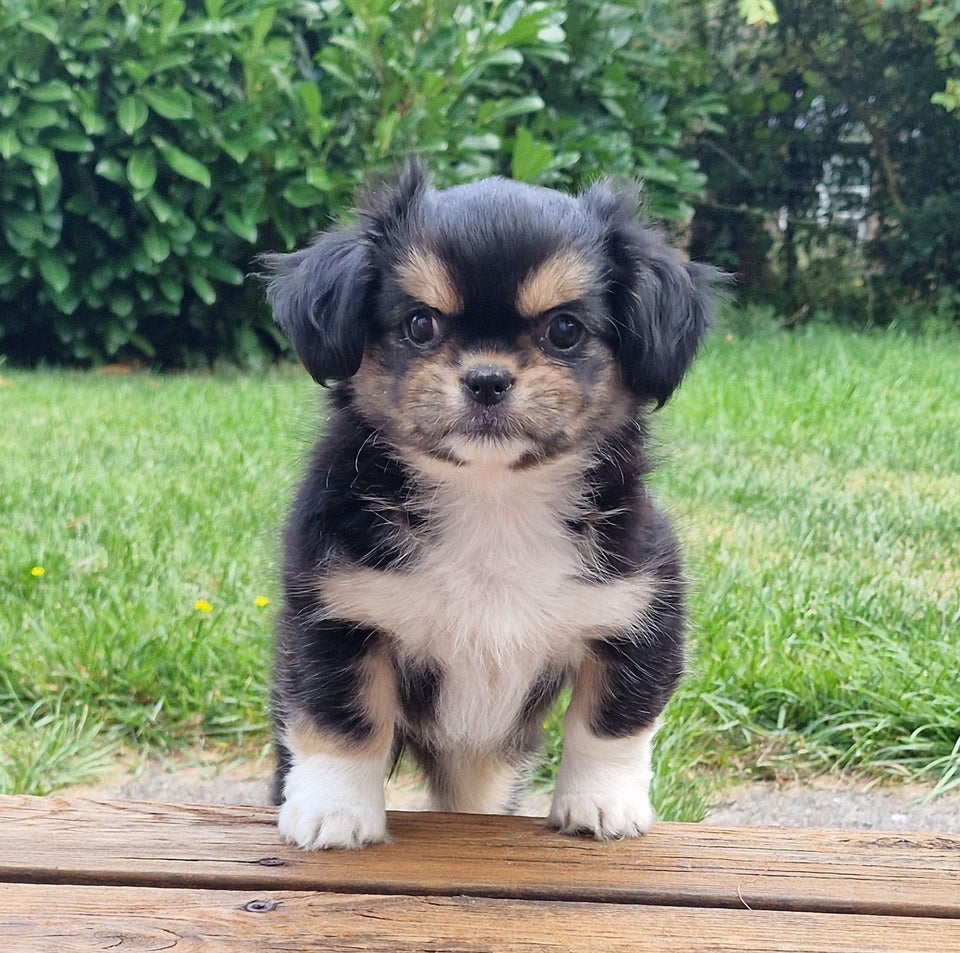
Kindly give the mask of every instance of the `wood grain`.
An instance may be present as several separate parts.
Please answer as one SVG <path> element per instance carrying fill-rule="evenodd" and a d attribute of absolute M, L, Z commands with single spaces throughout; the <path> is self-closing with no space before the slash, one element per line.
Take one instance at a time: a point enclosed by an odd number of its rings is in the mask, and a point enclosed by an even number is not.
<path fill-rule="evenodd" d="M 939 953 L 960 949 L 960 921 L 763 911 L 727 910 L 453 897 L 392 897 L 280 891 L 223 891 L 119 887 L 113 888 L 10 884 L 0 886 L 0 948 L 11 953 L 87 953 L 94 950 L 153 951 L 240 953 L 339 951 L 502 953 L 561 950 L 571 953 L 686 953 L 709 950 L 718 953 Z"/>
<path fill-rule="evenodd" d="M 0 881 L 259 890 L 320 890 L 326 892 L 593 902 L 760 910 L 960 918 L 960 836 L 881 834 L 873 832 L 711 828 L 697 825 L 660 824 L 642 840 L 602 844 L 553 834 L 531 819 L 394 813 L 389 820 L 394 842 L 358 852 L 302 852 L 281 844 L 272 809 L 239 806 L 161 805 L 140 802 L 71 800 L 63 798 L 0 797 Z"/>

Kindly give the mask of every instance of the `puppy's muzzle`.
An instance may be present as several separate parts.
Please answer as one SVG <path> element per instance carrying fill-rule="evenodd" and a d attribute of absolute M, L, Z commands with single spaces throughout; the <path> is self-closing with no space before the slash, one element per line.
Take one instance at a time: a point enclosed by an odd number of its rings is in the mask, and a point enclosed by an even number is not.
<path fill-rule="evenodd" d="M 483 406 L 488 407 L 501 403 L 506 397 L 516 381 L 510 372 L 501 367 L 487 365 L 474 367 L 467 371 L 462 380 L 465 391 L 472 400 Z"/>

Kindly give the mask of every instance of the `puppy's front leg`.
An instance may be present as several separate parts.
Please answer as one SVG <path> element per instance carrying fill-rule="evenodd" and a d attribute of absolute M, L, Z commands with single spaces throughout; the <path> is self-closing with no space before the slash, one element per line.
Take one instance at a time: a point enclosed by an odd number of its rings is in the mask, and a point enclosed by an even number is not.
<path fill-rule="evenodd" d="M 366 844 L 387 841 L 384 782 L 393 741 L 395 687 L 392 667 L 385 658 L 373 656 L 365 660 L 359 677 L 366 729 L 359 738 L 321 725 L 315 715 L 302 710 L 288 715 L 282 740 L 290 755 L 290 767 L 283 782 L 283 801 L 278 818 L 279 830 L 286 841 L 306 849 L 358 849 Z"/>
<path fill-rule="evenodd" d="M 581 670 L 570 706 L 564 718 L 564 748 L 548 824 L 566 834 L 588 834 L 602 840 L 641 836 L 649 830 L 656 819 L 648 797 L 652 774 L 651 763 L 652 739 L 658 726 L 655 716 L 644 718 L 638 727 L 636 719 L 624 718 L 621 724 L 624 734 L 610 733 L 610 719 L 604 717 L 604 709 L 616 705 L 598 662 L 589 659 Z"/>

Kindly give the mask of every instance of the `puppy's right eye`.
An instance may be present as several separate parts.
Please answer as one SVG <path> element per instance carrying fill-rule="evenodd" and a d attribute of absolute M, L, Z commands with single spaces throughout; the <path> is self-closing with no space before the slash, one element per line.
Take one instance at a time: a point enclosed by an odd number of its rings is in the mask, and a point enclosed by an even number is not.
<path fill-rule="evenodd" d="M 413 345 L 422 348 L 438 344 L 442 336 L 442 330 L 435 314 L 429 308 L 413 311 L 404 321 L 403 327 L 405 336 Z"/>

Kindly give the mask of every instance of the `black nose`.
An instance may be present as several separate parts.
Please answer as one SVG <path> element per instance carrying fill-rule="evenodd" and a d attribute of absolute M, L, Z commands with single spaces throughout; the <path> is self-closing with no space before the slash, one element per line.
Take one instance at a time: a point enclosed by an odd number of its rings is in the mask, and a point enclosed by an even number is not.
<path fill-rule="evenodd" d="M 487 407 L 501 402 L 514 384 L 514 378 L 506 369 L 493 366 L 482 366 L 469 369 L 463 378 L 463 384 L 469 395 L 477 402 Z"/>

